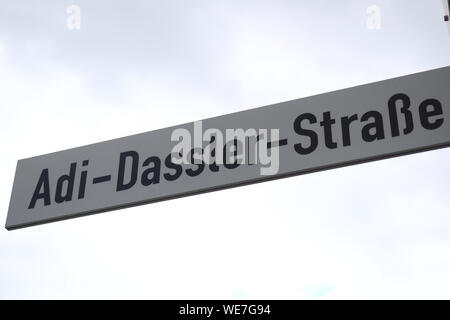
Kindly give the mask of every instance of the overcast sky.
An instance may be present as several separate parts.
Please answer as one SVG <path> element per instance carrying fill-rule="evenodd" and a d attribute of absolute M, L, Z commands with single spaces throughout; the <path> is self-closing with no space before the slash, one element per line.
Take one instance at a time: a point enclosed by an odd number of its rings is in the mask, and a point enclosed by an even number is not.
<path fill-rule="evenodd" d="M 442 0 L 250 1 L 137 1 L 0 1 L 0 131 L 2 155 L 0 159 L 0 222 L 5 223 L 17 160 L 33 156 L 315 94 L 450 65 L 450 29 L 443 20 Z M 179 199 L 13 231 L 0 230 L 0 298 L 50 298 L 251 299 L 420 298 L 450 298 L 450 149 L 423 153 Z M 81 11 L 81 29 L 69 29 L 67 7 L 76 4 Z M 373 17 L 366 11 L 372 4 L 380 10 L 379 28 L 373 29 Z"/>

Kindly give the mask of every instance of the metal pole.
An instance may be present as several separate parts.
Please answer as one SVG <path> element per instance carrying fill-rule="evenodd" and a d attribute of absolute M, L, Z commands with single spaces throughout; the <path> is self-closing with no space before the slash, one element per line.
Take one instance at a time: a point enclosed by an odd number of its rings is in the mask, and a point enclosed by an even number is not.
<path fill-rule="evenodd" d="M 449 20 L 449 15 L 450 13 L 448 12 L 447 11 L 445 16 L 444 14 L 444 21 L 448 22 Z M 450 12 L 450 0 L 447 0 L 447 8 Z M 444 11 L 445 9 L 445 4 L 444 6 Z"/>

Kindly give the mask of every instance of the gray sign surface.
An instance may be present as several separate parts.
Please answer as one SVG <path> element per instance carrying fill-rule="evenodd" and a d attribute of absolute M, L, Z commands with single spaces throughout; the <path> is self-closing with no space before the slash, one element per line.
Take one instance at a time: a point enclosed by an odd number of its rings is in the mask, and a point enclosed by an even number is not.
<path fill-rule="evenodd" d="M 223 130 L 234 128 L 279 129 L 277 140 L 269 139 L 268 147 L 279 152 L 277 173 L 268 175 L 262 174 L 263 164 L 242 164 L 232 165 L 209 163 L 175 164 L 170 155 L 175 144 L 170 138 L 174 130 L 183 128 L 194 132 L 194 122 L 25 159 L 18 160 L 6 224 L 8 230 L 96 213 L 178 197 L 348 165 L 449 146 L 450 142 L 450 66 L 429 71 L 272 105 L 207 119 L 202 121 L 203 131 L 212 128 Z M 202 147 L 206 148 L 209 142 L 202 142 Z"/>

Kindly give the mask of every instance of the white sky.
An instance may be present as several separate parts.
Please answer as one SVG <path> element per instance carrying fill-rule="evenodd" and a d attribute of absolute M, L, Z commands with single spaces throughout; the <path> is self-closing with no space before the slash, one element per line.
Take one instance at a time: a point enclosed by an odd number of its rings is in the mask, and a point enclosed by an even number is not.
<path fill-rule="evenodd" d="M 5 222 L 16 164 L 19 159 L 269 104 L 450 65 L 450 28 L 443 21 L 442 0 L 252 1 L 97 1 L 0 1 L 0 131 L 2 151 L 0 161 L 0 221 Z M 450 149 L 429 152 L 168 201 L 13 231 L 0 230 L 0 298 L 100 298 L 201 299 L 404 298 L 450 298 Z M 81 30 L 68 30 L 66 9 L 71 3 L 81 7 Z M 367 7 L 377 4 L 381 10 L 381 30 L 371 30 L 366 27 Z"/>

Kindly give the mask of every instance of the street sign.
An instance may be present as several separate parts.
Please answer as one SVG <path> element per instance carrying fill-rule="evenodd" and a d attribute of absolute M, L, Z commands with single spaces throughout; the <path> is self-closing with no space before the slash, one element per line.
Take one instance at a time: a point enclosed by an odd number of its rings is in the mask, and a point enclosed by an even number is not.
<path fill-rule="evenodd" d="M 296 175 L 450 146 L 450 66 L 438 69 L 244 111 L 208 119 L 39 156 L 18 161 L 6 224 L 8 230 L 163 200 Z"/>

